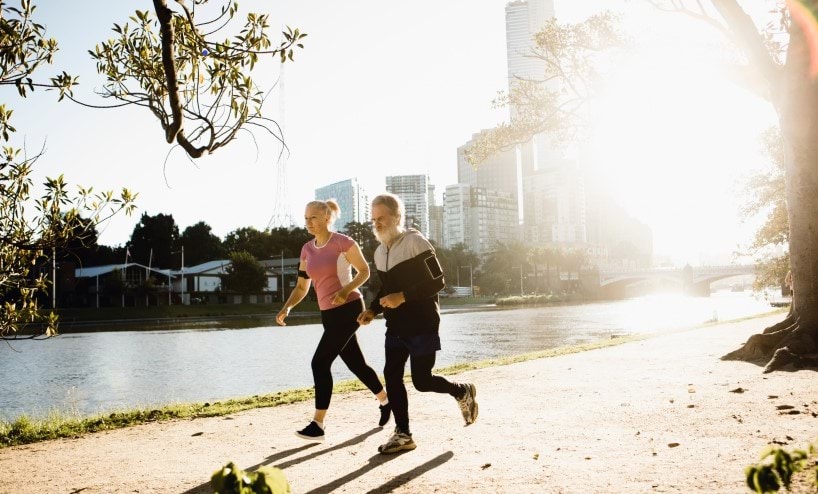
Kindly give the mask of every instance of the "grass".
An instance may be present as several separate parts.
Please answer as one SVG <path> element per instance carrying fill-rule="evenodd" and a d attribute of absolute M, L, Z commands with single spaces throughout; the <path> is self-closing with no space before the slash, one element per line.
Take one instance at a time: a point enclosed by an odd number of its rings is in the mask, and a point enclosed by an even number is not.
<path fill-rule="evenodd" d="M 190 419 L 228 415 L 249 409 L 270 407 L 312 400 L 314 395 L 312 388 L 302 388 L 270 394 L 206 403 L 172 404 L 157 408 L 128 410 L 82 418 L 64 413 L 54 412 L 41 419 L 22 416 L 12 422 L 0 421 L 0 448 L 62 438 L 74 438 L 91 433 L 122 428 L 152 422 L 180 419 Z M 453 375 L 467 371 L 512 364 L 530 360 L 553 357 L 609 347 L 647 339 L 666 332 L 650 333 L 620 337 L 499 358 L 457 364 L 434 370 L 438 375 Z M 333 394 L 343 394 L 367 389 L 357 379 L 338 382 L 333 389 Z M 764 314 L 719 322 L 714 321 L 674 331 L 679 332 L 726 323 L 735 323 L 786 311 L 782 309 Z M 408 374 L 405 379 L 411 379 Z"/>
<path fill-rule="evenodd" d="M 67 308 L 56 311 L 62 322 L 89 321 L 163 319 L 169 318 L 178 319 L 201 317 L 250 316 L 275 316 L 282 306 L 280 302 L 271 304 L 211 304 L 138 307 Z M 316 302 L 304 300 L 292 313 L 318 311 Z"/>
<path fill-rule="evenodd" d="M 67 324 L 81 322 L 158 320 L 165 319 L 187 319 L 207 317 L 274 317 L 283 305 L 279 301 L 271 304 L 214 304 L 137 307 L 66 308 L 58 308 L 56 312 L 62 322 Z M 441 306 L 457 306 L 493 303 L 494 297 L 464 297 L 460 298 L 441 298 Z M 316 301 L 304 300 L 290 313 L 294 315 L 320 312 Z"/>
<path fill-rule="evenodd" d="M 567 295 L 559 295 L 550 293 L 548 294 L 538 294 L 518 296 L 512 296 L 499 298 L 495 301 L 498 306 L 523 305 L 537 305 L 564 302 L 572 299 Z"/>

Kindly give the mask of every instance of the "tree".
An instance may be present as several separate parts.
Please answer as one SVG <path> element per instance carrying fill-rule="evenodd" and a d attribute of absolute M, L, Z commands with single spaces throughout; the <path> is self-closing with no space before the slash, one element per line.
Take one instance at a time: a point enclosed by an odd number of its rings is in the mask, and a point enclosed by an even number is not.
<path fill-rule="evenodd" d="M 253 255 L 247 252 L 241 251 L 231 253 L 230 258 L 231 264 L 226 269 L 226 273 L 223 277 L 223 284 L 226 289 L 243 294 L 253 293 L 261 291 L 267 284 L 267 276 L 264 268 Z"/>
<path fill-rule="evenodd" d="M 371 225 L 354 221 L 346 224 L 343 231 L 347 235 L 357 242 L 361 248 L 364 255 L 365 259 L 374 259 L 374 253 L 379 244 L 372 229 Z"/>
<path fill-rule="evenodd" d="M 129 244 L 131 260 L 160 269 L 168 269 L 178 264 L 173 261 L 176 257 L 174 251 L 179 250 L 179 230 L 172 215 L 159 213 L 153 217 L 144 212 L 139 222 L 134 227 Z M 190 264 L 186 258 L 185 263 Z"/>
<path fill-rule="evenodd" d="M 185 247 L 185 260 L 186 264 L 193 266 L 207 262 L 224 258 L 226 251 L 220 238 L 212 233 L 212 228 L 205 221 L 201 221 L 193 225 L 187 227 L 182 233 L 180 239 L 180 244 Z"/>
<path fill-rule="evenodd" d="M 748 198 L 741 211 L 745 219 L 763 215 L 765 219 L 762 225 L 756 233 L 753 242 L 749 247 L 749 253 L 756 257 L 756 279 L 754 284 L 757 289 L 772 286 L 781 286 L 789 269 L 789 256 L 776 254 L 780 247 L 788 246 L 789 226 L 787 220 L 787 208 L 785 196 L 783 140 L 779 128 L 770 128 L 762 136 L 763 150 L 772 165 L 771 169 L 752 175 L 743 188 Z"/>
<path fill-rule="evenodd" d="M 509 122 L 482 132 L 471 146 L 464 150 L 464 157 L 473 164 L 477 165 L 496 153 L 530 141 L 535 134 L 546 133 L 556 144 L 574 141 L 581 141 L 590 130 L 589 112 L 588 107 L 595 95 L 597 82 L 600 78 L 599 59 L 605 51 L 626 46 L 626 39 L 618 29 L 618 17 L 608 11 L 593 16 L 582 22 L 574 24 L 561 24 L 551 18 L 535 36 L 532 51 L 528 56 L 543 61 L 546 67 L 543 78 L 538 80 L 516 79 L 512 82 L 508 93 L 501 93 L 494 103 L 496 107 L 510 107 L 513 111 Z"/>
<path fill-rule="evenodd" d="M 790 259 L 794 286 L 793 310 L 783 321 L 750 338 L 742 347 L 723 358 L 766 362 L 765 373 L 785 367 L 818 366 L 818 359 L 812 357 L 818 350 L 818 241 L 814 238 L 818 227 L 818 113 L 818 55 L 815 43 L 817 0 L 769 1 L 770 6 L 779 16 L 778 22 L 760 30 L 736 0 L 712 0 L 708 2 L 677 0 L 647 0 L 657 7 L 681 13 L 706 22 L 734 40 L 744 54 L 748 64 L 736 68 L 751 89 L 767 98 L 777 112 L 784 143 L 784 178 L 789 233 Z M 522 84 L 519 104 L 513 90 L 507 102 L 522 108 L 511 122 L 492 131 L 466 155 L 478 163 L 482 157 L 517 142 L 524 142 L 537 132 L 548 131 L 559 133 L 564 128 L 560 122 L 572 125 L 571 118 L 564 118 L 557 96 L 536 85 Z M 536 37 L 537 45 L 551 69 L 545 78 L 556 77 L 570 92 L 585 80 L 581 70 L 574 74 L 564 69 L 572 67 L 571 46 L 581 48 L 576 59 L 583 63 L 589 45 L 582 36 L 574 36 L 575 29 L 558 29 L 551 22 Z M 599 29 L 588 23 L 589 32 L 601 34 L 586 39 L 605 40 L 607 34 L 616 32 L 604 27 L 608 22 L 602 17 L 592 23 L 603 21 Z"/>
<path fill-rule="evenodd" d="M 458 243 L 451 248 L 435 247 L 436 253 L 444 273 L 444 277 L 447 285 L 452 286 L 456 284 L 460 286 L 466 286 L 470 283 L 474 284 L 474 280 L 467 277 L 474 276 L 474 272 L 479 268 L 479 257 L 473 252 L 468 249 L 464 243 Z M 466 272 L 471 265 L 471 273 Z M 463 274 L 459 273 L 463 269 Z"/>
<path fill-rule="evenodd" d="M 754 88 L 769 100 L 778 115 L 783 141 L 784 171 L 784 187 L 789 228 L 788 239 L 794 291 L 792 310 L 782 321 L 749 338 L 746 344 L 722 358 L 766 362 L 765 373 L 789 367 L 818 366 L 818 318 L 818 242 L 815 237 L 818 226 L 818 116 L 817 53 L 814 41 L 816 32 L 815 15 L 818 10 L 818 0 L 769 2 L 779 21 L 760 30 L 736 0 L 711 0 L 715 13 L 708 12 L 701 2 L 693 9 L 678 1 L 669 6 L 664 2 L 652 2 L 656 5 L 707 20 L 735 40 L 748 59 L 747 73 L 755 78 Z"/>
<path fill-rule="evenodd" d="M 298 257 L 304 244 L 313 238 L 304 228 L 289 228 L 279 227 L 271 229 L 267 232 L 270 236 L 271 250 L 271 256 L 275 257 L 283 252 L 285 257 Z"/>
<path fill-rule="evenodd" d="M 229 253 L 240 252 L 247 252 L 257 259 L 269 259 L 273 254 L 270 235 L 268 233 L 260 231 L 254 227 L 242 227 L 230 232 L 226 235 L 223 243 L 224 247 Z"/>
<path fill-rule="evenodd" d="M 36 197 L 33 191 L 34 183 L 32 177 L 34 166 L 43 155 L 42 151 L 31 157 L 10 145 L 11 137 L 16 130 L 12 123 L 13 110 L 0 104 L 0 215 L 0 301 L 0 338 L 17 337 L 19 330 L 31 323 L 44 323 L 43 335 L 56 334 L 57 318 L 53 313 L 46 315 L 39 310 L 38 295 L 47 293 L 50 282 L 44 270 L 38 270 L 38 263 L 45 254 L 65 247 L 69 242 L 87 235 L 89 226 L 99 224 L 123 209 L 128 215 L 133 209 L 135 196 L 124 188 L 117 197 L 111 192 L 98 192 L 79 186 L 76 192 L 70 192 L 65 177 L 46 178 L 41 195 Z M 45 37 L 45 28 L 32 20 L 36 9 L 28 0 L 21 0 L 19 9 L 0 3 L 0 87 L 14 86 L 19 96 L 26 97 L 27 92 L 43 86 L 59 89 L 60 99 L 70 91 L 75 79 L 65 73 L 53 78 L 49 84 L 36 83 L 32 78 L 33 73 L 40 65 L 50 63 L 58 47 L 56 40 Z"/>
<path fill-rule="evenodd" d="M 235 29 L 231 21 L 239 10 L 236 2 L 229 0 L 211 18 L 201 22 L 196 21 L 197 9 L 202 10 L 208 0 L 194 0 L 190 5 L 183 1 L 152 0 L 154 13 L 138 10 L 129 18 L 134 24 L 114 25 L 116 37 L 98 45 L 90 54 L 97 64 L 97 71 L 108 79 L 103 88 L 103 96 L 117 100 L 124 104 L 144 107 L 160 121 L 166 141 L 181 146 L 191 158 L 197 158 L 213 152 L 231 142 L 240 130 L 263 128 L 281 141 L 281 134 L 275 122 L 260 115 L 265 93 L 257 85 L 252 75 L 260 55 L 275 56 L 283 63 L 294 58 L 294 48 L 303 48 L 302 40 L 307 34 L 288 28 L 282 33 L 283 41 L 273 49 L 268 35 L 269 15 L 249 13 L 242 29 L 231 38 L 225 37 L 225 30 Z"/>
<path fill-rule="evenodd" d="M 521 243 L 515 242 L 507 245 L 499 243 L 495 251 L 489 254 L 481 265 L 480 269 L 475 275 L 475 284 L 480 286 L 482 291 L 489 293 L 520 293 L 521 277 L 524 286 L 525 275 L 528 271 L 528 249 Z"/>

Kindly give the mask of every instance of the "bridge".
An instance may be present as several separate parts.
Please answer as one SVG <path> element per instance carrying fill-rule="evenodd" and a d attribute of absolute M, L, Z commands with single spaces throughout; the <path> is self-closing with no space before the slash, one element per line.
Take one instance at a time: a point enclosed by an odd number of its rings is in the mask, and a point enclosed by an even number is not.
<path fill-rule="evenodd" d="M 730 277 L 753 274 L 755 269 L 754 265 L 731 265 L 729 266 L 711 266 L 675 268 L 633 269 L 626 268 L 616 269 L 599 269 L 598 288 L 602 296 L 616 296 L 617 293 L 621 293 L 625 286 L 645 280 L 660 280 L 677 284 L 690 293 L 698 295 L 710 295 L 710 284 L 716 281 Z M 589 284 L 585 280 L 585 287 Z"/>

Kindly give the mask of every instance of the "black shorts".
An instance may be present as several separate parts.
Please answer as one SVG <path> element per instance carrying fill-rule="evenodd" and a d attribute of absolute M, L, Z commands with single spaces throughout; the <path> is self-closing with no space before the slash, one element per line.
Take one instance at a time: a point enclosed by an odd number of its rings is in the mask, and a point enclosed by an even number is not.
<path fill-rule="evenodd" d="M 405 348 L 411 356 L 420 356 L 432 354 L 441 349 L 440 336 L 436 333 L 425 334 L 410 336 L 396 336 L 387 334 L 385 340 L 385 348 Z"/>

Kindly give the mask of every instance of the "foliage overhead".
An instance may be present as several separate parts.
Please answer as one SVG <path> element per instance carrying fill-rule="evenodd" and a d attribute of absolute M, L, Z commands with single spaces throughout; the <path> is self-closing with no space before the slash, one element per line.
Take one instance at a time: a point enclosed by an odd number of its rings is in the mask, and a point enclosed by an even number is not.
<path fill-rule="evenodd" d="M 494 103 L 495 108 L 509 107 L 511 111 L 511 120 L 480 134 L 474 143 L 464 151 L 465 158 L 475 166 L 494 154 L 530 140 L 536 134 L 547 133 L 552 140 L 564 143 L 582 139 L 590 124 L 589 104 L 597 90 L 604 58 L 610 50 L 627 46 L 626 37 L 618 29 L 619 17 L 610 12 L 603 12 L 577 24 L 561 24 L 552 17 L 536 35 L 530 57 L 543 61 L 546 70 L 541 79 L 517 79 L 512 82 L 508 93 L 500 92 Z"/>
<path fill-rule="evenodd" d="M 106 77 L 102 95 L 129 104 L 145 107 L 159 120 L 168 143 L 175 143 L 182 147 L 190 157 L 197 158 L 213 152 L 232 141 L 238 133 L 249 125 L 264 129 L 281 141 L 280 131 L 274 121 L 261 116 L 265 95 L 254 79 L 253 72 L 262 56 L 277 57 L 282 63 L 294 60 L 294 49 L 303 48 L 304 33 L 288 27 L 282 34 L 282 40 L 276 47 L 269 36 L 269 15 L 248 12 L 243 28 L 232 37 L 221 37 L 239 11 L 237 3 L 230 0 L 211 18 L 202 22 L 197 21 L 197 9 L 203 9 L 208 0 L 194 0 L 189 6 L 181 0 L 174 0 L 174 11 L 165 0 L 153 0 L 154 12 L 137 10 L 127 23 L 113 25 L 115 37 L 99 44 L 88 52 L 96 62 L 98 72 Z"/>
<path fill-rule="evenodd" d="M 57 319 L 53 313 L 46 315 L 41 312 L 36 296 L 47 294 L 51 283 L 45 255 L 54 255 L 71 243 L 91 235 L 92 228 L 122 210 L 130 214 L 134 208 L 135 195 L 125 188 L 117 195 L 109 191 L 96 192 L 91 188 L 79 187 L 72 193 L 63 175 L 45 178 L 40 194 L 34 190 L 33 170 L 36 163 L 43 155 L 42 151 L 32 156 L 8 143 L 16 130 L 11 124 L 12 110 L 0 104 L 0 302 L 0 338 L 16 336 L 29 324 L 36 324 L 35 337 L 40 331 L 47 336 L 56 333 Z M 19 96 L 24 97 L 36 87 L 58 88 L 61 97 L 69 92 L 76 79 L 63 73 L 48 84 L 35 83 L 31 75 L 42 63 L 50 63 L 57 48 L 57 41 L 45 37 L 45 28 L 32 19 L 35 9 L 29 0 L 21 0 L 19 8 L 0 3 L 0 86 L 15 86 Z"/>

